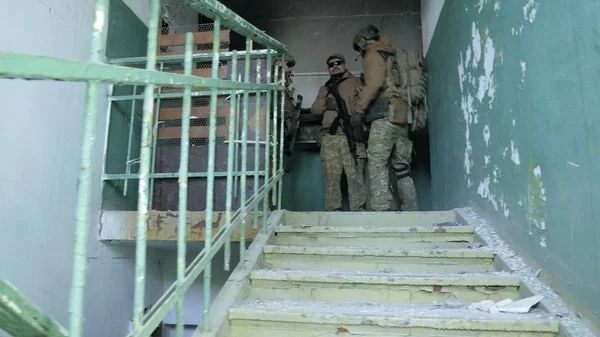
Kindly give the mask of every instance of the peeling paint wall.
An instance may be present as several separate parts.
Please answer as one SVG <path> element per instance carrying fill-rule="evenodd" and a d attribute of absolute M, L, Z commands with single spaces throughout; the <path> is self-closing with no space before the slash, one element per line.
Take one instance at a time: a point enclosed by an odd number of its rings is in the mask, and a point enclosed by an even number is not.
<path fill-rule="evenodd" d="M 600 319 L 600 229 L 596 224 L 600 219 L 594 209 L 599 201 L 600 163 L 596 148 L 600 116 L 597 112 L 600 95 L 598 80 L 600 61 L 598 26 L 600 7 L 599 1 L 583 0 L 575 6 L 567 1 L 515 0 L 446 0 L 427 57 L 430 74 L 429 90 L 432 181 L 435 209 L 445 209 L 473 202 L 495 218 L 501 229 L 506 233 L 573 296 L 596 319 Z"/>
<path fill-rule="evenodd" d="M 79 167 L 83 112 L 85 108 L 85 83 L 39 81 L 0 80 L 0 90 L 4 97 L 18 98 L 0 100 L 0 111 L 10 112 L 10 121 L 0 122 L 0 152 L 2 156 L 0 175 L 0 276 L 13 284 L 25 295 L 64 326 L 68 326 L 68 303 L 72 269 L 72 246 L 75 223 L 76 184 Z M 88 267 L 85 303 L 84 335 L 89 336 L 121 336 L 126 335 L 133 305 L 134 247 L 109 247 L 98 243 L 98 214 L 101 199 L 100 184 L 106 122 L 106 86 L 100 86 L 98 110 L 97 132 L 92 181 L 92 206 L 90 234 L 88 241 Z M 1 50 L 81 60 L 88 60 L 93 13 L 93 1 L 54 0 L 50 1 L 17 1 L 9 9 L 0 11 L 0 19 L 7 29 L 0 31 Z M 153 303 L 163 291 L 158 260 L 153 252 L 149 251 L 147 269 L 147 303 Z M 111 7 L 120 0 L 111 0 Z"/>

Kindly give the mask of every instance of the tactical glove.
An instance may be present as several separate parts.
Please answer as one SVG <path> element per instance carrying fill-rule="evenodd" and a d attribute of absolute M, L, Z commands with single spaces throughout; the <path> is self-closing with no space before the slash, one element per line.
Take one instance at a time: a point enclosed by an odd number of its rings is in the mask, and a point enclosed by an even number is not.
<path fill-rule="evenodd" d="M 352 127 L 353 128 L 362 127 L 364 124 L 364 114 L 356 113 L 350 117 L 350 123 Z"/>

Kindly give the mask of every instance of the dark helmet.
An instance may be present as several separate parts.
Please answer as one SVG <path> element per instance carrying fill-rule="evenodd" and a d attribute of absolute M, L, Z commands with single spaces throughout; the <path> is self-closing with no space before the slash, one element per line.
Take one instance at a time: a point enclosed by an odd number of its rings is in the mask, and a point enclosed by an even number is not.
<path fill-rule="evenodd" d="M 368 26 L 361 29 L 355 36 L 353 42 L 353 49 L 358 52 L 363 53 L 366 49 L 366 41 L 371 40 L 378 40 L 380 36 L 380 33 L 378 28 L 370 24 Z"/>

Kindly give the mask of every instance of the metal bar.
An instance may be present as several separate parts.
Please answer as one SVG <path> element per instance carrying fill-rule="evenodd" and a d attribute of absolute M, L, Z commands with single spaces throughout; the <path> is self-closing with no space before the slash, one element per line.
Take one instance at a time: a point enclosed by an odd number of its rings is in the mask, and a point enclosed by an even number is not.
<path fill-rule="evenodd" d="M 143 323 L 145 290 L 146 244 L 146 236 L 148 216 L 148 190 L 151 153 L 150 148 L 150 133 L 152 129 L 152 109 L 155 84 L 150 81 L 145 87 L 145 97 L 143 105 L 142 133 L 140 151 L 140 176 L 139 181 L 138 204 L 137 234 L 136 241 L 136 260 L 135 277 L 134 300 L 134 310 L 133 324 L 134 330 L 138 332 Z M 158 22 L 159 18 L 160 4 L 159 0 L 152 0 L 150 3 L 150 15 L 147 39 L 147 53 L 148 61 L 146 65 L 146 71 L 155 73 L 157 48 Z"/>
<path fill-rule="evenodd" d="M 273 176 L 275 176 L 277 172 L 277 149 L 278 139 L 277 134 L 278 127 L 277 122 L 279 114 L 278 101 L 278 96 L 274 90 L 273 99 L 273 112 L 274 110 L 273 119 L 273 132 L 272 136 L 273 144 L 273 151 L 272 158 L 273 166 L 272 170 L 273 172 Z M 275 205 L 276 198 L 277 196 L 276 192 L 277 186 L 275 186 L 272 191 L 272 194 L 270 204 Z M 279 74 L 279 67 L 275 67 L 274 71 L 275 75 L 274 78 L 276 83 L 280 83 Z"/>
<path fill-rule="evenodd" d="M 280 133 L 279 166 L 279 170 L 283 170 L 283 166 L 284 140 L 284 123 L 286 115 L 285 114 L 285 107 L 286 91 L 281 91 L 281 106 Z M 280 211 L 282 204 L 281 206 L 282 198 L 282 187 L 283 179 L 281 179 L 277 190 L 278 194 L 277 201 L 277 207 Z M 282 73 L 282 77 L 285 84 L 285 62 L 282 66 L 283 70 Z M 281 60 L 285 60 L 287 55 L 284 53 Z"/>
<path fill-rule="evenodd" d="M 180 289 L 185 278 L 186 256 L 186 225 L 188 189 L 189 151 L 189 135 L 191 108 L 191 87 L 184 88 L 184 94 L 182 106 L 181 139 L 179 177 L 178 181 L 179 185 L 178 223 L 177 252 L 177 285 Z M 193 37 L 193 33 L 186 33 L 184 74 L 189 75 L 192 73 L 192 59 Z M 176 317 L 176 337 L 183 337 L 184 331 L 184 311 L 183 307 L 184 295 L 177 300 Z"/>
<path fill-rule="evenodd" d="M 135 110 L 136 102 L 134 99 L 131 104 L 130 122 L 128 142 L 126 162 L 127 169 L 129 169 L 129 164 L 128 164 L 131 159 L 132 142 L 134 127 Z M 125 179 L 123 191 L 123 195 L 126 196 L 127 194 L 128 183 L 129 179 Z M 134 96 L 137 92 L 137 85 L 133 85 L 133 92 Z"/>
<path fill-rule="evenodd" d="M 260 92 L 256 92 L 255 99 L 255 141 L 254 148 L 255 152 L 254 183 L 254 195 L 258 194 L 259 180 L 258 172 L 260 168 L 259 156 L 260 154 L 260 131 L 261 127 L 260 122 Z M 261 76 L 260 72 L 261 68 L 260 64 L 260 60 L 256 60 L 256 83 L 259 84 L 261 80 Z M 258 225 L 258 203 L 254 209 L 253 220 L 253 229 L 257 229 Z"/>
<path fill-rule="evenodd" d="M 141 85 L 145 86 L 149 84 L 180 88 L 187 86 L 195 88 L 240 89 L 256 90 L 261 89 L 283 90 L 275 86 L 264 85 L 257 85 L 253 83 L 242 83 L 225 80 L 192 76 L 163 72 L 159 72 L 154 69 L 140 69 L 82 61 L 66 60 L 58 58 L 6 52 L 0 52 L 0 78 L 14 78 L 42 80 L 52 80 L 76 82 L 83 82 L 94 81 L 98 83 Z"/>
<path fill-rule="evenodd" d="M 294 77 L 301 77 L 320 76 L 324 76 L 329 77 L 332 75 L 328 72 L 294 72 Z M 359 71 L 347 71 L 351 74 L 356 76 L 360 76 L 361 72 Z"/>
<path fill-rule="evenodd" d="M 127 95 L 123 96 L 110 96 L 109 99 L 111 101 L 120 101 L 139 100 L 143 99 L 144 95 Z M 156 97 L 160 97 L 161 99 L 176 98 L 182 98 L 184 94 L 180 93 L 173 93 L 167 94 L 156 95 Z M 211 91 L 200 91 L 202 92 L 195 91 L 197 92 L 192 92 L 191 97 L 208 97 L 212 95 Z M 219 90 L 216 95 L 223 96 L 230 95 L 237 90 Z M 260 92 L 265 92 L 268 90 L 260 90 Z"/>
<path fill-rule="evenodd" d="M 242 131 L 242 169 L 241 171 L 245 173 L 247 170 L 247 137 L 248 121 L 249 99 L 249 93 L 247 90 L 244 94 L 243 111 L 242 124 L 243 122 Z M 246 249 L 245 240 L 246 218 L 246 212 L 243 212 L 240 233 L 240 264 L 245 260 L 245 253 Z M 241 188 L 241 209 L 246 209 L 247 176 L 244 173 L 241 177 L 240 190 Z M 246 83 L 250 83 L 250 60 L 248 57 L 245 61 L 245 71 L 244 80 Z M 249 37 L 246 38 L 246 50 L 247 52 L 251 50 L 253 45 L 253 40 Z"/>
<path fill-rule="evenodd" d="M 264 180 L 266 185 L 269 179 L 270 149 L 270 126 L 271 122 L 270 117 L 271 91 L 270 90 L 266 92 L 265 115 L 265 178 Z M 269 203 L 268 192 L 263 201 L 263 233 L 266 233 L 267 229 L 267 222 L 269 215 L 270 207 Z M 272 61 L 271 54 L 269 54 L 267 58 L 266 64 L 267 68 L 267 74 L 266 83 L 271 85 L 271 81 Z"/>
<path fill-rule="evenodd" d="M 234 162 L 233 158 L 235 149 L 234 147 L 236 142 L 231 140 L 228 144 L 227 156 L 228 154 L 227 165 L 226 206 L 226 223 L 230 223 L 232 214 L 232 202 L 233 194 L 232 196 L 233 184 L 233 166 Z M 233 140 L 235 136 L 235 125 L 234 121 L 237 114 L 236 109 L 237 95 L 233 94 L 231 97 L 230 103 L 229 126 L 228 140 L 229 139 Z M 225 252 L 224 271 L 230 271 L 231 253 L 231 232 L 228 232 L 226 241 L 225 242 Z M 231 76 L 232 80 L 235 80 L 237 76 L 237 51 L 233 51 Z"/>
<path fill-rule="evenodd" d="M 242 95 L 235 94 L 240 97 L 236 97 L 236 108 L 237 114 L 236 112 L 235 129 L 236 127 L 235 134 L 236 132 L 235 139 L 235 146 L 234 159 L 235 171 L 241 174 L 235 175 L 234 178 L 234 189 L 233 194 L 237 199 L 239 186 L 238 183 L 238 177 L 246 173 L 241 173 L 240 170 L 239 154 L 241 145 L 240 135 L 241 131 L 240 123 L 241 119 L 240 120 L 241 99 Z M 241 81 L 241 74 L 239 74 L 238 81 Z"/>
<path fill-rule="evenodd" d="M 217 17 L 221 18 L 223 24 L 230 29 L 263 46 L 269 46 L 279 52 L 287 52 L 286 46 L 274 39 L 235 13 L 218 1 L 214 0 L 182 0 L 182 3 L 196 10 L 205 16 L 214 20 Z"/>
<path fill-rule="evenodd" d="M 120 65 L 125 65 L 146 64 L 146 57 L 130 57 L 126 58 L 113 58 L 108 61 L 109 64 Z M 249 54 L 244 51 L 236 51 L 239 59 L 245 59 L 248 55 L 252 58 L 263 58 L 267 56 L 269 52 L 265 49 L 261 50 L 252 50 Z M 183 62 L 184 60 L 182 55 L 163 55 L 161 56 L 157 56 L 157 62 L 172 63 Z M 212 53 L 197 53 L 192 55 L 192 60 L 196 62 L 208 61 L 212 61 Z M 220 52 L 220 61 L 228 61 L 233 59 L 233 51 L 231 52 Z M 276 56 L 280 54 L 276 51 L 270 50 L 270 56 Z"/>
<path fill-rule="evenodd" d="M 186 275 L 182 287 L 178 288 L 174 282 L 147 313 L 147 318 L 142 326 L 137 333 L 133 332 L 127 335 L 127 337 L 144 336 L 148 336 L 157 327 L 174 305 L 178 297 L 183 295 L 188 288 L 192 285 L 199 275 L 206 267 L 209 260 L 213 258 L 223 245 L 226 238 L 226 232 L 239 225 L 243 218 L 241 215 L 251 210 L 254 206 L 277 182 L 283 172 L 280 172 L 269 181 L 269 183 L 260 188 L 259 194 L 248 199 L 248 203 L 244 209 L 240 208 L 234 214 L 232 218 L 232 222 L 223 226 L 217 233 L 214 238 L 214 243 L 211 250 L 203 249 L 186 269 Z"/>
<path fill-rule="evenodd" d="M 102 180 L 106 181 L 111 180 L 138 179 L 140 175 L 136 173 L 132 174 L 104 174 Z M 175 178 L 179 178 L 181 174 L 177 173 L 155 173 L 148 176 L 150 177 L 164 179 Z M 208 176 L 208 172 L 192 172 L 187 174 L 188 178 L 195 178 L 202 177 L 204 178 Z M 227 172 L 215 172 L 214 176 L 220 178 L 227 177 Z M 240 172 L 233 172 L 233 177 L 238 177 L 243 174 Z M 267 173 L 264 171 L 259 171 L 259 175 L 264 175 Z M 253 175 L 253 172 L 246 172 L 246 175 Z"/>
<path fill-rule="evenodd" d="M 209 130 L 209 145 L 207 170 L 208 174 L 206 192 L 206 211 L 205 244 L 205 249 L 211 249 L 212 241 L 212 230 L 214 183 L 216 142 L 217 114 L 217 92 L 216 88 L 212 88 L 212 93 L 210 105 Z M 206 332 L 210 331 L 211 268 L 211 262 L 210 259 L 204 272 L 204 300 L 203 325 Z M 221 18 L 217 15 L 214 19 L 213 49 L 212 72 L 212 78 L 216 79 L 218 75 L 220 40 Z"/>
<path fill-rule="evenodd" d="M 151 175 L 155 173 L 156 161 L 157 142 L 158 130 L 158 126 L 161 122 L 159 121 L 160 107 L 161 98 L 157 96 L 156 100 L 155 117 L 154 121 L 155 125 L 153 129 L 156 133 L 153 133 L 152 144 L 152 154 L 150 176 L 150 187 L 149 202 L 149 206 L 151 209 L 153 204 L 154 188 L 154 184 L 155 178 Z M 160 85 L 158 88 L 158 95 L 160 95 L 162 91 L 162 87 Z M 160 65 L 160 70 L 162 73 L 164 65 L 162 62 Z M 186 90 L 187 88 L 183 89 Z M 191 74 L 185 74 L 190 75 Z"/>
<path fill-rule="evenodd" d="M 93 152 L 95 141 L 97 90 L 97 85 L 94 81 L 90 81 L 87 86 L 86 99 L 86 110 L 84 115 L 82 141 L 80 156 L 80 167 L 77 186 L 76 223 L 74 237 L 73 260 L 73 269 L 69 301 L 69 336 L 76 337 L 82 336 L 84 294 L 87 268 L 87 245 L 91 207 L 91 178 L 93 162 Z M 91 39 L 90 56 L 90 63 L 101 62 L 101 55 L 105 47 L 105 31 L 107 24 L 108 0 L 97 0 L 95 4 L 93 30 Z M 0 72 L 4 68 L 0 65 Z"/>
<path fill-rule="evenodd" d="M 0 330 L 9 334 L 6 336 L 33 336 L 56 337 L 68 337 L 68 330 L 64 327 L 52 317 L 47 314 L 39 307 L 26 297 L 15 287 L 10 283 L 0 277 Z"/>

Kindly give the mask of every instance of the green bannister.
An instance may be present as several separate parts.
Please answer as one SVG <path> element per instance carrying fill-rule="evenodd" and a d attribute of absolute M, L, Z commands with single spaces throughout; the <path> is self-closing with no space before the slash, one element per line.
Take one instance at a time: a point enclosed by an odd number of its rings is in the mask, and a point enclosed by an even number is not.
<path fill-rule="evenodd" d="M 103 180 L 125 180 L 124 193 L 127 193 L 126 180 L 138 179 L 136 252 L 133 321 L 133 332 L 127 336 L 149 336 L 172 309 L 176 307 L 177 323 L 176 328 L 177 336 L 183 336 L 183 301 L 187 290 L 202 273 L 204 278 L 204 313 L 203 330 L 210 331 L 210 298 L 212 257 L 224 246 L 225 252 L 224 269 L 230 270 L 231 243 L 232 231 L 240 226 L 240 261 L 244 261 L 246 216 L 253 211 L 253 227 L 266 230 L 268 215 L 273 206 L 281 210 L 283 162 L 283 74 L 277 66 L 271 75 L 273 57 L 285 58 L 287 51 L 285 46 L 264 33 L 215 0 L 181 0 L 186 5 L 214 21 L 212 53 L 193 53 L 193 34 L 186 33 L 185 55 L 157 56 L 157 40 L 159 25 L 160 0 L 151 0 L 149 28 L 147 39 L 147 57 L 111 59 L 108 64 L 100 62 L 105 48 L 109 0 L 96 0 L 89 62 L 0 51 L 0 78 L 87 82 L 86 106 L 82 139 L 80 172 L 77 184 L 76 226 L 73 256 L 74 263 L 69 304 L 69 328 L 65 328 L 45 314 L 0 276 L 0 328 L 15 336 L 62 336 L 81 337 L 87 267 L 87 239 L 90 228 L 93 151 L 96 131 L 98 84 L 133 85 L 133 96 L 111 96 L 110 101 L 131 100 L 131 117 L 133 121 L 136 100 L 143 100 L 139 173 L 105 174 Z M 179 188 L 177 254 L 177 279 L 152 308 L 145 313 L 146 232 L 154 178 L 177 178 Z M 178 173 L 153 173 L 156 140 L 153 136 L 155 101 L 169 97 L 183 97 L 181 128 L 181 157 Z M 206 177 L 206 194 L 205 248 L 186 266 L 186 225 L 188 182 L 189 177 Z M 207 171 L 200 173 L 188 173 L 190 138 L 190 113 L 193 96 L 210 97 L 210 103 Z M 215 172 L 215 152 L 217 141 L 217 97 L 229 94 L 229 121 L 228 134 L 227 172 Z M 214 183 L 216 177 L 226 177 L 226 225 L 212 238 Z M 246 37 L 246 51 L 220 52 L 220 31 L 223 26 Z M 192 75 L 192 62 L 211 61 L 212 65 L 211 79 Z M 249 99 L 252 94 L 256 99 L 255 139 L 248 139 Z M 251 59 L 266 59 L 266 84 L 261 84 L 260 62 L 256 61 L 257 83 L 250 83 Z M 157 71 L 163 63 L 180 61 L 184 63 L 184 74 L 176 74 Z M 232 60 L 231 76 L 229 80 L 218 79 L 219 61 Z M 183 94 L 161 94 L 160 87 L 183 88 Z M 131 122 L 129 132 L 128 163 L 132 162 L 133 126 Z M 254 143 L 254 167 L 248 167 L 248 143 Z M 253 195 L 246 195 L 246 178 L 253 176 Z M 266 131 L 262 158 L 259 150 L 261 125 Z M 238 188 L 241 196 L 240 206 L 234 210 L 232 199 Z M 239 80 L 238 59 L 244 59 L 244 81 Z M 260 117 L 261 99 L 265 101 L 264 121 Z M 254 43 L 264 46 L 264 50 L 253 50 Z M 262 221 L 258 222 L 258 212 L 262 209 Z M 143 87 L 143 96 L 138 95 L 136 90 Z M 236 167 L 239 155 L 241 159 L 241 168 Z M 261 160 L 265 170 L 259 171 Z M 145 69 L 133 67 L 145 64 Z M 266 178 L 259 184 L 259 176 Z"/>

